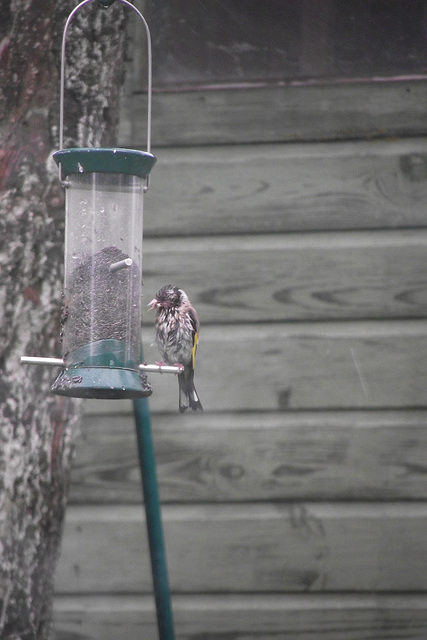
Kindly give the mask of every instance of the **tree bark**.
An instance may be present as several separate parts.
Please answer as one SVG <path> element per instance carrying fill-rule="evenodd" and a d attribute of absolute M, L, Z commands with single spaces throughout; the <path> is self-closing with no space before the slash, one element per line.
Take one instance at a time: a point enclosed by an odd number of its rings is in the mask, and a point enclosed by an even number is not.
<path fill-rule="evenodd" d="M 52 637 L 52 614 L 53 575 L 60 545 L 70 467 L 80 415 L 80 402 L 54 396 L 48 391 L 57 371 L 46 367 L 19 365 L 20 355 L 60 356 L 59 325 L 63 278 L 64 195 L 51 154 L 58 149 L 60 48 L 65 19 L 78 2 L 71 0 L 0 0 L 0 450 L 0 638 L 11 640 L 44 640 Z M 125 10 L 118 2 L 105 11 L 96 0 L 82 8 L 71 23 L 67 47 L 67 74 L 65 100 L 65 146 L 108 146 L 113 144 L 118 118 L 118 101 L 123 72 Z"/>

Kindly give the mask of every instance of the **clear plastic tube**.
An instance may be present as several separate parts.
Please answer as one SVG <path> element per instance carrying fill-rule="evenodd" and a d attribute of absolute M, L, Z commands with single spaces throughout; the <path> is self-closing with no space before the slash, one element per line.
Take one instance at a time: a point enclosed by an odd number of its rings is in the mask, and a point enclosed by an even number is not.
<path fill-rule="evenodd" d="M 140 354 L 142 245 L 143 213 L 143 178 L 127 174 L 86 172 L 69 175 L 67 179 L 64 299 L 62 322 L 63 356 L 67 366 L 83 360 L 87 366 L 107 366 L 138 367 Z"/>

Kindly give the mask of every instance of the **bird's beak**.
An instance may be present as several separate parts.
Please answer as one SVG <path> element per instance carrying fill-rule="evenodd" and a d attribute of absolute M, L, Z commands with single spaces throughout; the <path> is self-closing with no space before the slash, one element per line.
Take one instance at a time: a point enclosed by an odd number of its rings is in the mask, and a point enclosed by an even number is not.
<path fill-rule="evenodd" d="M 155 298 L 151 300 L 147 306 L 148 306 L 149 310 L 153 310 L 157 308 L 158 304 L 158 302 L 157 298 Z"/>

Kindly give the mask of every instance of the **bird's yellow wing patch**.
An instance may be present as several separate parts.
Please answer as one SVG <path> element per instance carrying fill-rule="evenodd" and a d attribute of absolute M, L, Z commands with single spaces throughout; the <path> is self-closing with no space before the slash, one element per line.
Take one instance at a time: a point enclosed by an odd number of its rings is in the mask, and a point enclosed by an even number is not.
<path fill-rule="evenodd" d="M 198 334 L 197 330 L 196 332 L 194 332 L 193 344 L 192 351 L 192 365 L 194 371 L 195 365 L 195 359 L 198 341 L 199 341 Z"/>

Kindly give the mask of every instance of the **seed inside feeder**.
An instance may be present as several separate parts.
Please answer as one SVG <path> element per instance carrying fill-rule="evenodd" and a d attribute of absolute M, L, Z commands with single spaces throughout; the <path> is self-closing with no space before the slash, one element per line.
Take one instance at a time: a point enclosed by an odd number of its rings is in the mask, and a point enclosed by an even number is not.
<path fill-rule="evenodd" d="M 65 304 L 62 318 L 63 328 L 63 348 L 64 358 L 67 362 L 67 355 L 79 348 L 103 340 L 117 340 L 123 342 L 127 361 L 126 366 L 139 361 L 140 339 L 140 305 L 141 289 L 140 270 L 131 258 L 115 246 L 109 246 L 92 255 L 81 255 L 75 259 L 75 263 L 70 272 L 65 293 Z"/>

